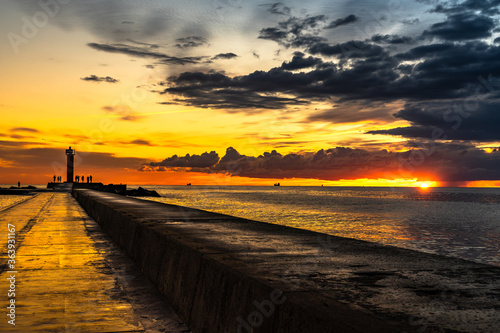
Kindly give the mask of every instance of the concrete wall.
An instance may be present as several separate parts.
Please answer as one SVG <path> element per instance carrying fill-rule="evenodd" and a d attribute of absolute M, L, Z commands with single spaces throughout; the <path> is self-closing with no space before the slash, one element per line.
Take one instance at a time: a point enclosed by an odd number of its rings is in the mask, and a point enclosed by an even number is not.
<path fill-rule="evenodd" d="M 395 332 L 422 332 L 423 326 L 416 324 L 418 316 L 429 310 L 429 319 L 436 315 L 433 309 L 425 306 L 434 301 L 434 295 L 410 294 L 405 288 L 426 289 L 438 277 L 440 285 L 458 285 L 457 274 L 449 274 L 449 278 L 443 277 L 443 272 L 438 271 L 440 266 L 456 267 L 467 281 L 478 277 L 466 276 L 475 270 L 487 271 L 492 280 L 500 276 L 498 268 L 394 248 L 388 248 L 371 243 L 339 238 L 340 247 L 334 255 L 330 253 L 322 257 L 312 252 L 309 245 L 317 239 L 318 234 L 306 231 L 236 218 L 223 215 L 88 190 L 74 190 L 73 195 L 87 212 L 134 261 L 165 296 L 171 300 L 177 312 L 194 332 Z M 305 275 L 293 273 L 295 259 L 307 257 L 326 264 L 316 266 Z M 455 319 L 443 317 L 435 325 L 426 319 L 424 331 L 431 332 L 452 328 Z M 493 296 L 488 301 L 460 306 L 470 312 L 477 308 L 494 308 L 497 302 Z M 443 315 L 457 308 L 457 299 L 443 304 Z M 500 312 L 497 308 L 491 315 L 493 322 Z M 479 316 L 482 321 L 490 325 L 487 318 Z M 291 280 L 282 279 L 282 275 L 289 275 Z M 498 286 L 491 285 L 491 291 L 498 290 Z M 471 300 L 470 292 L 463 300 Z M 474 320 L 469 320 L 469 325 L 475 325 Z"/>

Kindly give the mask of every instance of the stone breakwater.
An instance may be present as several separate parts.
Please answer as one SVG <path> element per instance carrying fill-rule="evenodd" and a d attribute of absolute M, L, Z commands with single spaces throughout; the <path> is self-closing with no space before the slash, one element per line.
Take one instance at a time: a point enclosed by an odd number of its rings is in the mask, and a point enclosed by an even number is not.
<path fill-rule="evenodd" d="M 366 242 L 249 220 L 177 206 L 142 200 L 89 190 L 74 190 L 73 195 L 86 211 L 136 263 L 162 294 L 170 299 L 176 311 L 194 332 L 462 332 L 496 332 L 500 326 L 500 311 L 498 304 L 500 293 L 500 268 L 471 262 Z"/>

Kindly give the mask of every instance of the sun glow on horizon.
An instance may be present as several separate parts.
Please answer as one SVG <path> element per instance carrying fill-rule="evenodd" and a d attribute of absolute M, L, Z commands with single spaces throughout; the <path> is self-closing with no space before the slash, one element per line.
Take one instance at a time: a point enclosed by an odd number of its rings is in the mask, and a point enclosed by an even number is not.
<path fill-rule="evenodd" d="M 434 181 L 421 181 L 416 184 L 416 186 L 423 190 L 424 190 L 428 189 L 432 187 L 436 187 L 436 182 Z"/>

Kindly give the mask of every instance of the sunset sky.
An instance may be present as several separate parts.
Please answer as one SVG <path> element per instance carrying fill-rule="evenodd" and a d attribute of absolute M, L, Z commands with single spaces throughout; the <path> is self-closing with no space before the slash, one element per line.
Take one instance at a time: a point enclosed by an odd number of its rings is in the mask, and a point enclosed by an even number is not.
<path fill-rule="evenodd" d="M 65 176 L 65 150 L 70 146 L 76 150 L 76 173 L 104 183 L 157 184 L 271 185 L 278 180 L 284 185 L 418 186 L 423 183 L 435 186 L 500 186 L 500 1 L 369 0 L 351 1 L 285 1 L 279 2 L 231 0 L 136 1 L 128 0 L 7 0 L 0 3 L 0 184 L 44 184 L 55 175 Z"/>

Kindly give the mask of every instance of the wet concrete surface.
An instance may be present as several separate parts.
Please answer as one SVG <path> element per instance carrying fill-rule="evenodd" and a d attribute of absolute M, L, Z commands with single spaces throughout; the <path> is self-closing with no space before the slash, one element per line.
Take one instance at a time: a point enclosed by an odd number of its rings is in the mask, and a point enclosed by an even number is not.
<path fill-rule="evenodd" d="M 0 322 L 0 332 L 16 331 L 21 332 L 191 332 L 175 314 L 167 299 L 157 293 L 155 288 L 130 260 L 119 251 L 105 233 L 83 210 L 69 193 L 48 193 L 38 194 L 22 203 L 0 212 L 1 244 L 3 251 L 0 255 L 1 272 L 0 277 L 0 304 L 3 311 Z M 6 249 L 8 238 L 8 224 L 15 225 L 16 254 L 14 267 L 8 267 Z M 15 327 L 7 322 L 12 319 L 7 316 L 10 299 L 15 299 Z M 7 295 L 12 287 L 7 277 L 15 276 L 15 298 Z"/>
<path fill-rule="evenodd" d="M 275 307 L 274 312 L 253 328 L 256 332 L 500 332 L 500 267 L 491 266 L 388 246 L 232 217 L 224 215 L 92 191 L 79 191 L 76 195 L 85 208 L 105 225 L 105 229 L 140 266 L 165 294 L 173 296 L 174 305 L 195 331 L 217 332 L 236 331 L 239 318 L 245 318 L 256 309 L 255 302 L 263 302 L 275 290 L 283 291 L 287 301 Z"/>

